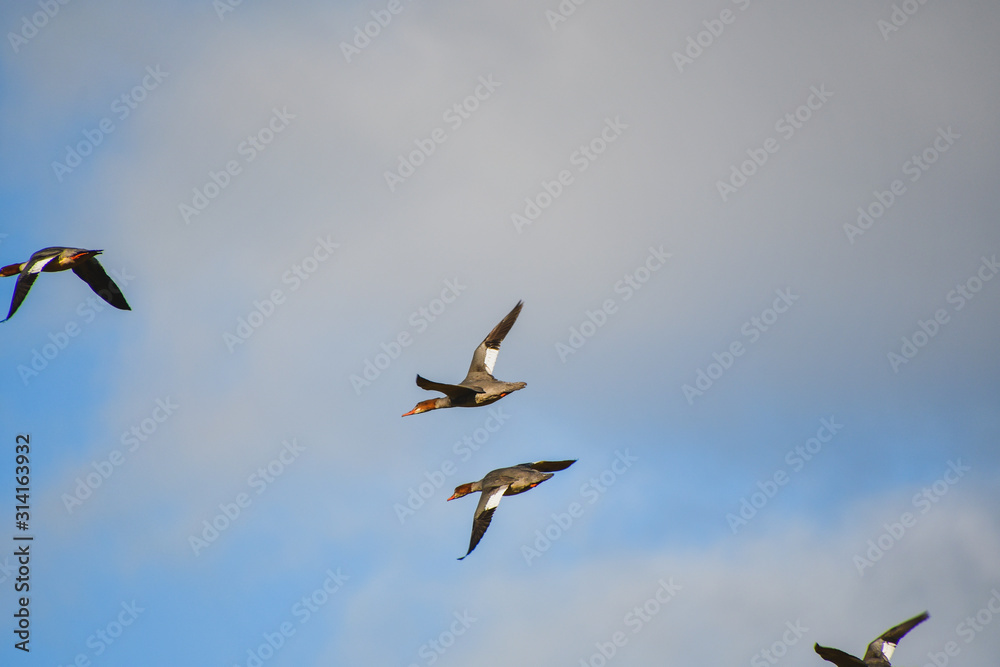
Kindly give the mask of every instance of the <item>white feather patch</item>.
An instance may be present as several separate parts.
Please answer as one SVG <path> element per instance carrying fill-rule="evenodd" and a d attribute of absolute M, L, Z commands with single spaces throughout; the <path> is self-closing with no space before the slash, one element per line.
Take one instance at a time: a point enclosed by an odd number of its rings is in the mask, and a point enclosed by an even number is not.
<path fill-rule="evenodd" d="M 490 495 L 484 508 L 484 511 L 496 508 L 499 504 L 502 497 L 509 485 L 504 485 L 495 489 L 494 489 Z"/>
<path fill-rule="evenodd" d="M 485 352 L 484 364 L 486 372 L 492 375 L 494 366 L 500 349 L 490 348 L 488 346 Z"/>
<path fill-rule="evenodd" d="M 45 265 L 56 258 L 56 256 L 52 256 L 36 262 L 28 268 L 28 273 L 40 273 Z"/>
<path fill-rule="evenodd" d="M 887 641 L 883 643 L 882 650 L 886 660 L 890 660 L 893 653 L 896 647 L 896 644 Z"/>

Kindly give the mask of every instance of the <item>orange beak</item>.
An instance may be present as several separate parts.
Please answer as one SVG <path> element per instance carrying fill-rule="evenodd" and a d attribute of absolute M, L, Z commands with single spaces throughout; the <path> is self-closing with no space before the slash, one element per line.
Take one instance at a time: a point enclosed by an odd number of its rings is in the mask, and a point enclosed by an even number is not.
<path fill-rule="evenodd" d="M 437 404 L 435 399 L 429 399 L 424 401 L 419 402 L 413 409 L 408 412 L 403 414 L 402 416 L 407 416 L 421 413 L 437 409 Z"/>

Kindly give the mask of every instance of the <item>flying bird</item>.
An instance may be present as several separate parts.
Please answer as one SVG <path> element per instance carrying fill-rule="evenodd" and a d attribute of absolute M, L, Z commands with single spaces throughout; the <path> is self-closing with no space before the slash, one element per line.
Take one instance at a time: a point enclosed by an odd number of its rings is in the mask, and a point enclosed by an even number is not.
<path fill-rule="evenodd" d="M 447 396 L 421 401 L 410 411 L 401 416 L 407 416 L 441 408 L 460 407 L 474 407 L 490 404 L 512 392 L 525 387 L 527 383 L 521 382 L 508 383 L 496 380 L 492 374 L 501 343 L 519 315 L 524 301 L 519 301 L 509 314 L 497 324 L 476 349 L 467 375 L 463 381 L 458 384 L 447 384 L 430 381 L 417 374 L 416 384 L 423 389 L 442 392 Z"/>
<path fill-rule="evenodd" d="M 869 644 L 863 660 L 857 658 L 837 649 L 825 647 L 815 644 L 814 649 L 822 658 L 835 664 L 839 667 L 890 667 L 890 659 L 900 639 L 916 626 L 929 618 L 927 611 L 890 629 Z"/>
<path fill-rule="evenodd" d="M 59 247 L 48 247 L 36 252 L 24 263 L 8 265 L 0 269 L 0 278 L 18 275 L 9 312 L 4 321 L 10 319 L 24 300 L 40 272 L 55 272 L 70 269 L 90 286 L 94 292 L 111 305 L 122 310 L 131 310 L 119 288 L 107 274 L 95 256 L 104 251 Z"/>
<path fill-rule="evenodd" d="M 552 477 L 554 472 L 564 470 L 573 464 L 576 460 L 540 461 L 532 463 L 523 463 L 515 466 L 494 470 L 486 474 L 482 480 L 457 486 L 449 501 L 476 492 L 481 492 L 481 497 L 476 509 L 469 548 L 466 554 L 457 560 L 463 560 L 476 548 L 490 524 L 494 512 L 503 496 L 520 494 L 534 487 Z"/>

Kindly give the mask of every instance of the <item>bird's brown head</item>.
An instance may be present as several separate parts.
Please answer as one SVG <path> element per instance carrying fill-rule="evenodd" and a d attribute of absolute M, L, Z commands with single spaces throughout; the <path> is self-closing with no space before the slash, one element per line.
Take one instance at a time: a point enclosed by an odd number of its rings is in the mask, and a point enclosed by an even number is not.
<path fill-rule="evenodd" d="M 407 416 L 421 413 L 436 409 L 440 407 L 439 402 L 440 399 L 429 399 L 420 402 L 410 411 L 401 416 Z"/>
<path fill-rule="evenodd" d="M 457 486 L 452 496 L 447 499 L 448 501 L 465 496 L 472 492 L 472 483 L 467 483 Z"/>
<path fill-rule="evenodd" d="M 0 268 L 0 277 L 7 277 L 12 276 L 17 274 L 21 271 L 23 264 L 12 264 Z"/>

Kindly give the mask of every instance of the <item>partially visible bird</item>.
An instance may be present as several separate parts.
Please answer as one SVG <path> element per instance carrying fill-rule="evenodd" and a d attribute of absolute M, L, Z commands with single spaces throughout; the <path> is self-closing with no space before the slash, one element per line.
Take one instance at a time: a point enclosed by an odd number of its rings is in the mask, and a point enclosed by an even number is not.
<path fill-rule="evenodd" d="M 486 474 L 482 480 L 457 486 L 449 501 L 476 492 L 481 492 L 481 497 L 475 513 L 471 538 L 469 548 L 466 554 L 457 560 L 462 560 L 474 550 L 482 538 L 490 524 L 494 512 L 503 496 L 519 494 L 532 488 L 552 477 L 554 472 L 564 470 L 573 464 L 576 460 L 540 461 L 532 463 L 523 463 L 515 466 L 494 470 Z"/>
<path fill-rule="evenodd" d="M 87 250 L 78 248 L 48 247 L 33 253 L 27 262 L 5 266 L 0 271 L 0 277 L 18 276 L 15 286 L 9 313 L 3 321 L 10 319 L 22 303 L 40 272 L 55 272 L 70 269 L 90 286 L 94 292 L 111 305 L 122 310 L 131 310 L 119 288 L 107 274 L 95 256 L 103 252 L 102 250 Z"/>
<path fill-rule="evenodd" d="M 890 659 L 900 639 L 916 626 L 929 618 L 927 611 L 888 630 L 869 644 L 863 660 L 857 658 L 837 649 L 825 647 L 815 644 L 814 649 L 821 657 L 841 667 L 890 667 Z"/>
<path fill-rule="evenodd" d="M 516 320 L 524 302 L 520 300 L 509 314 L 497 324 L 476 349 L 467 375 L 463 381 L 458 384 L 447 384 L 430 381 L 417 374 L 416 384 L 425 390 L 440 391 L 447 396 L 421 401 L 410 411 L 401 416 L 407 416 L 441 408 L 460 407 L 474 407 L 490 404 L 512 392 L 525 387 L 527 383 L 521 382 L 508 383 L 496 380 L 492 374 L 501 343 Z"/>

